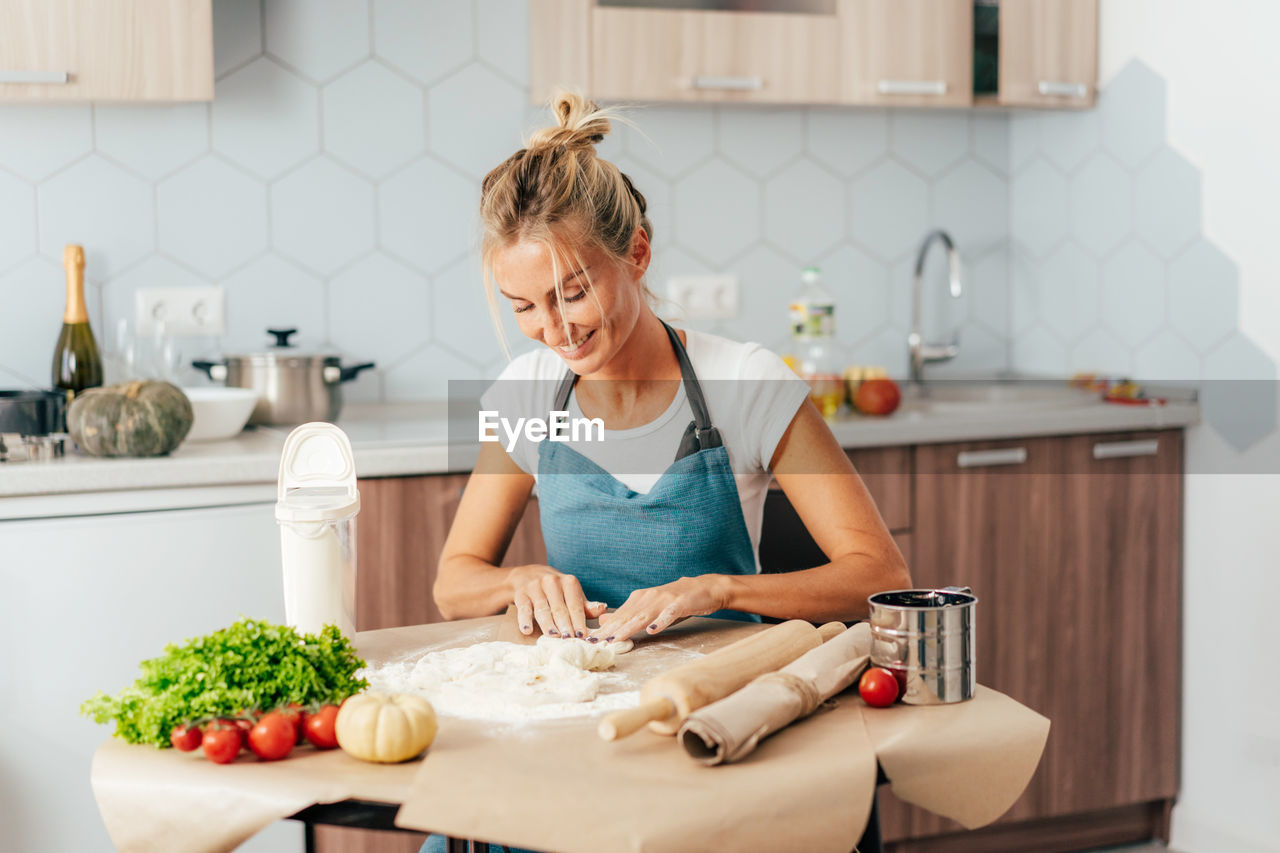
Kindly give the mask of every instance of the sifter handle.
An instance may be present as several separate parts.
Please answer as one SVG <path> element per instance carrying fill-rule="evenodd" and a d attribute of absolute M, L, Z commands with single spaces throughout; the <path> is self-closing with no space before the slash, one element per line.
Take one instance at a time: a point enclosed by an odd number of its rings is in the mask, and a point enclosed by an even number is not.
<path fill-rule="evenodd" d="M 611 713 L 604 717 L 598 727 L 598 734 L 604 741 L 612 741 L 631 735 L 650 722 L 666 720 L 677 712 L 673 703 L 662 695 L 641 702 L 637 707 Z"/>

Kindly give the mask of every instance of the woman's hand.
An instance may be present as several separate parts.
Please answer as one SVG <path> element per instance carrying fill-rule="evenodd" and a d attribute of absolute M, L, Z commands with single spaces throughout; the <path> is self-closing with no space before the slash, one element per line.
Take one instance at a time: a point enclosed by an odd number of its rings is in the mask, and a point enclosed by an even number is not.
<path fill-rule="evenodd" d="M 509 571 L 508 579 L 517 613 L 518 623 L 523 634 L 532 634 L 532 627 L 535 621 L 545 635 L 556 637 L 572 637 L 585 638 L 587 630 L 586 620 L 601 615 L 607 606 L 600 602 L 587 602 L 577 578 L 560 572 L 547 565 L 531 564 L 513 568 Z"/>
<path fill-rule="evenodd" d="M 713 574 L 682 578 L 661 586 L 635 590 L 618 610 L 601 617 L 600 626 L 586 638 L 592 642 L 603 640 L 607 642 L 627 639 L 643 630 L 653 636 L 678 621 L 691 616 L 707 615 L 723 608 L 727 593 L 725 589 L 726 576 Z"/>

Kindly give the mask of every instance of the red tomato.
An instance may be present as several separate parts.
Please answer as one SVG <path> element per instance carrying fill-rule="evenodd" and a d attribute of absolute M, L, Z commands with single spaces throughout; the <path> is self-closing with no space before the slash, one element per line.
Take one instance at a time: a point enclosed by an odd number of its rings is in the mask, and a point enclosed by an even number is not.
<path fill-rule="evenodd" d="M 307 740 L 318 749 L 331 749 L 338 746 L 335 730 L 335 724 L 339 706 L 333 705 L 325 705 L 316 712 L 307 716 L 305 723 L 305 732 Z"/>
<path fill-rule="evenodd" d="M 866 704 L 873 707 L 887 707 L 893 704 L 898 697 L 899 691 L 898 682 L 893 673 L 886 669 L 878 667 L 870 667 L 863 674 L 859 682 L 859 693 Z"/>
<path fill-rule="evenodd" d="M 261 760 L 276 760 L 284 758 L 291 752 L 296 740 L 296 729 L 287 715 L 277 712 L 271 712 L 262 716 L 249 732 L 249 747 Z"/>
<path fill-rule="evenodd" d="M 886 378 L 866 379 L 859 385 L 854 397 L 854 404 L 857 409 L 865 414 L 878 415 L 888 415 L 897 409 L 901 401 L 901 394 L 897 385 L 893 380 Z"/>
<path fill-rule="evenodd" d="M 294 727 L 295 731 L 295 743 L 302 743 L 304 734 L 303 727 L 307 716 L 302 705 L 298 703 L 291 703 L 286 707 L 277 709 L 277 712 L 288 719 Z"/>
<path fill-rule="evenodd" d="M 200 728 L 193 725 L 179 725 L 172 730 L 170 739 L 173 747 L 184 752 L 189 752 L 199 748 L 202 742 L 203 736 Z"/>
<path fill-rule="evenodd" d="M 221 764 L 228 764 L 235 760 L 242 747 L 242 736 L 239 730 L 235 725 L 223 722 L 215 722 L 204 732 L 202 744 L 204 753 L 209 760 Z"/>

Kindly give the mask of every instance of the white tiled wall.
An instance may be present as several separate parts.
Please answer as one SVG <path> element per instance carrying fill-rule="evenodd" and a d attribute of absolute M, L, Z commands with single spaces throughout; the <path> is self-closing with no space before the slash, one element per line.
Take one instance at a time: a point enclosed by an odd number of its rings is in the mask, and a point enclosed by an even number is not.
<path fill-rule="evenodd" d="M 136 288 L 220 284 L 227 292 L 228 334 L 223 341 L 188 341 L 185 356 L 208 355 L 193 348 L 239 351 L 263 346 L 266 326 L 296 325 L 303 343 L 329 343 L 352 359 L 375 360 L 380 369 L 361 375 L 350 395 L 356 399 L 400 400 L 444 396 L 446 379 L 494 375 L 503 363 L 480 288 L 476 211 L 480 178 L 519 146 L 523 132 L 546 122 L 545 112 L 528 105 L 526 4 L 520 0 L 325 0 L 214 0 L 216 97 L 211 106 L 0 106 L 0 325 L 0 385 L 45 384 L 63 296 L 60 256 L 66 241 L 86 245 L 92 323 L 104 348 L 110 349 L 119 319 L 131 319 Z M 847 110 L 653 107 L 634 110 L 635 130 L 623 127 L 602 146 L 649 199 L 658 248 L 650 284 L 660 294 L 670 274 L 726 270 L 740 275 L 742 316 L 712 327 L 728 335 L 785 346 L 785 308 L 803 265 L 820 264 L 840 302 L 838 320 L 846 358 L 905 368 L 910 256 L 932 224 L 950 226 L 971 269 L 971 297 L 931 323 L 964 322 L 966 350 L 957 369 L 1002 369 L 1006 362 L 1007 121 L 1003 116 Z"/>
<path fill-rule="evenodd" d="M 330 344 L 349 358 L 379 363 L 350 389 L 355 400 L 404 400 L 444 396 L 446 379 L 495 375 L 503 362 L 481 293 L 476 212 L 480 178 L 519 146 L 522 133 L 547 119 L 527 102 L 527 4 L 518 0 L 325 0 L 214 0 L 216 97 L 212 105 L 0 107 L 0 384 L 45 384 L 62 301 L 61 249 L 67 241 L 86 245 L 92 322 L 108 350 L 119 319 L 131 319 L 136 288 L 220 283 L 228 295 L 228 336 L 220 341 L 189 341 L 187 346 L 242 351 L 263 345 L 267 326 L 296 325 L 305 344 Z M 810 108 L 646 107 L 600 146 L 647 195 L 656 231 L 651 287 L 661 294 L 667 275 L 708 271 L 735 272 L 742 282 L 740 317 L 707 328 L 785 349 L 785 310 L 802 266 L 817 263 L 838 299 L 837 323 L 845 359 L 905 371 L 912 260 L 921 237 L 933 226 L 950 230 L 965 260 L 967 295 L 957 304 L 944 298 L 942 252 L 928 264 L 926 327 L 933 338 L 961 328 L 962 355 L 933 375 L 1015 369 L 1056 374 L 1085 369 L 1196 379 L 1213 363 L 1252 374 L 1274 369 L 1236 329 L 1235 272 L 1231 262 L 1200 236 L 1198 173 L 1164 143 L 1162 79 L 1136 62 L 1103 91 L 1096 111 L 1019 113 Z"/>

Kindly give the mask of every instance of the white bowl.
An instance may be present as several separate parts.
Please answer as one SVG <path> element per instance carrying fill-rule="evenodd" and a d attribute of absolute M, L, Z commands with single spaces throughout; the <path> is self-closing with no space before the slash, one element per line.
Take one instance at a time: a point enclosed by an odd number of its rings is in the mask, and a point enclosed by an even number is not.
<path fill-rule="evenodd" d="M 235 436 L 243 429 L 258 399 L 257 392 L 250 389 L 216 386 L 182 388 L 191 403 L 194 417 L 191 429 L 185 441 L 205 441 L 227 439 Z"/>

